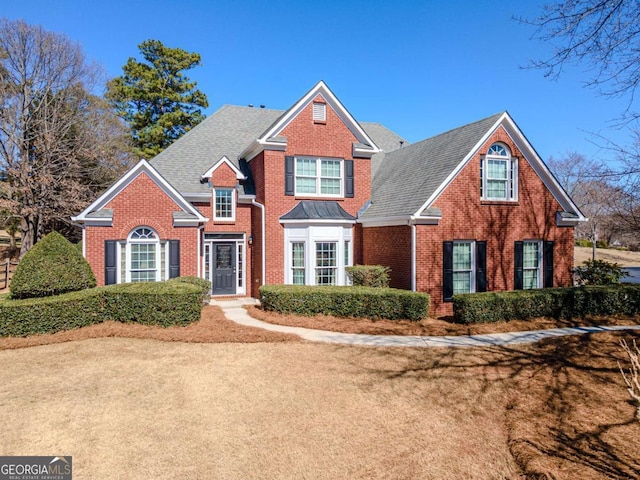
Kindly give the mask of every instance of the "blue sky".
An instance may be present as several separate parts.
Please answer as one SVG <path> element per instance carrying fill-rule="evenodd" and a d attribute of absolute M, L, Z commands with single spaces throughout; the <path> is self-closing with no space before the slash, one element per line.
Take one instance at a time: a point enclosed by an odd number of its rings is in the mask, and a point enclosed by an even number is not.
<path fill-rule="evenodd" d="M 370 1 L 330 0 L 211 1 L 199 0 L 111 0 L 107 1 L 67 0 L 3 1 L 0 15 L 41 25 L 47 30 L 63 33 L 83 46 L 87 58 L 103 65 L 109 77 L 119 76 L 128 57 L 138 56 L 137 44 L 147 39 L 160 39 L 165 45 L 201 53 L 203 65 L 187 73 L 208 97 L 210 106 L 205 113 L 210 114 L 224 104 L 264 104 L 269 108 L 286 109 L 318 81 L 324 80 L 358 121 L 379 122 L 414 142 L 507 109 L 544 160 L 576 151 L 590 158 L 607 159 L 611 155 L 593 143 L 593 132 L 621 143 L 630 142 L 630 130 L 613 128 L 613 122 L 627 106 L 626 100 L 606 98 L 582 86 L 588 75 L 583 67 L 568 69 L 557 82 L 544 77 L 542 71 L 522 68 L 532 59 L 548 56 L 552 48 L 532 39 L 533 29 L 514 20 L 514 16 L 533 18 L 539 14 L 543 1 L 518 2 L 503 0 L 422 0 Z"/>

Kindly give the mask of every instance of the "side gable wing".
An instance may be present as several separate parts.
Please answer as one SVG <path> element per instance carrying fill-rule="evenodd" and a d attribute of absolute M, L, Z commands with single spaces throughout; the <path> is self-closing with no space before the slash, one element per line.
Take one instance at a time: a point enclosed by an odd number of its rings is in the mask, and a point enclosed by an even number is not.
<path fill-rule="evenodd" d="M 145 159 L 141 160 L 90 205 L 78 215 L 70 218 L 73 221 L 83 224 L 110 225 L 113 218 L 113 210 L 103 208 L 130 184 L 140 175 L 144 173 L 169 197 L 174 201 L 181 212 L 178 216 L 174 215 L 174 221 L 180 223 L 185 221 L 203 223 L 209 221 L 151 166 Z"/>

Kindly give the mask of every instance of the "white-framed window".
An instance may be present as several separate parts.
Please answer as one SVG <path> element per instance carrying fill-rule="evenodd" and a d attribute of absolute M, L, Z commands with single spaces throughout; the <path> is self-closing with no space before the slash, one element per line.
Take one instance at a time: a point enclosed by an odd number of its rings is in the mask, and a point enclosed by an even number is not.
<path fill-rule="evenodd" d="M 285 253 L 285 260 L 284 283 L 302 285 L 348 285 L 345 267 L 352 263 L 352 224 L 347 225 L 332 225 L 286 226 L 284 243 Z"/>
<path fill-rule="evenodd" d="M 313 105 L 313 118 L 314 122 L 325 122 L 326 120 L 326 104 L 321 102 L 314 102 Z"/>
<path fill-rule="evenodd" d="M 125 247 L 125 270 L 124 281 L 129 282 L 142 282 L 157 281 L 166 278 L 167 251 L 164 242 L 161 243 L 157 234 L 154 230 L 148 227 L 137 227 L 129 234 Z"/>
<path fill-rule="evenodd" d="M 343 159 L 338 159 L 303 157 L 295 157 L 295 194 L 306 196 L 343 197 Z"/>
<path fill-rule="evenodd" d="M 315 285 L 337 285 L 337 271 L 338 267 L 337 250 L 337 242 L 316 242 L 315 247 Z"/>
<path fill-rule="evenodd" d="M 475 261 L 474 257 L 475 245 L 475 241 L 455 241 L 453 244 L 453 294 L 470 293 L 475 292 Z"/>
<path fill-rule="evenodd" d="M 494 143 L 488 150 L 486 154 L 482 159 L 480 168 L 481 186 L 481 197 L 486 200 L 517 201 L 517 161 L 512 156 L 508 147 L 500 143 Z"/>
<path fill-rule="evenodd" d="M 292 284 L 297 285 L 306 285 L 306 272 L 305 259 L 306 255 L 305 248 L 305 242 L 291 242 L 291 272 Z"/>
<path fill-rule="evenodd" d="M 523 289 L 531 289 L 542 288 L 542 241 L 523 241 L 523 257 L 522 261 L 523 269 L 523 285 Z"/>
<path fill-rule="evenodd" d="M 235 220 L 235 189 L 231 188 L 214 188 L 214 220 L 223 221 L 231 221 Z"/>

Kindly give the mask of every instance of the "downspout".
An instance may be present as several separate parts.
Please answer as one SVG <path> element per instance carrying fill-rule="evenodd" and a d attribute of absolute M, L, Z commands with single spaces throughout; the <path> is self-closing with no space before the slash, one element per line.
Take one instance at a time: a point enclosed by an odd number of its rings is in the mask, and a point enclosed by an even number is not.
<path fill-rule="evenodd" d="M 86 229 L 84 224 L 82 224 L 82 254 L 85 259 L 86 259 Z"/>
<path fill-rule="evenodd" d="M 204 225 L 200 225 L 199 227 L 198 225 L 197 236 L 197 277 L 201 278 L 202 266 L 201 255 L 202 257 L 202 230 L 204 229 Z"/>
<path fill-rule="evenodd" d="M 261 279 L 261 286 L 265 284 L 266 266 L 266 240 L 265 236 L 266 226 L 265 209 L 264 205 L 258 202 L 253 198 L 251 204 L 261 209 L 261 250 L 262 248 L 261 257 L 261 266 L 262 270 Z"/>
<path fill-rule="evenodd" d="M 411 225 L 411 290 L 415 292 L 417 287 L 416 284 L 416 254 L 417 244 L 416 246 L 417 240 L 417 229 L 415 223 L 412 222 Z"/>

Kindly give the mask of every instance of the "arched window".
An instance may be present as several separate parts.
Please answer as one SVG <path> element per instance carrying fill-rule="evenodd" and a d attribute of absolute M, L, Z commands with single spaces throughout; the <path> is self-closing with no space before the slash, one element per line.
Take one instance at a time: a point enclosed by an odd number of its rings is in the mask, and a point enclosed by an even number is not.
<path fill-rule="evenodd" d="M 144 282 L 160 280 L 160 271 L 159 266 L 161 262 L 160 247 L 159 237 L 155 231 L 148 227 L 138 227 L 131 232 L 127 240 L 127 252 L 126 281 L 131 282 Z"/>
<path fill-rule="evenodd" d="M 506 145 L 499 143 L 494 143 L 487 151 L 486 155 L 482 156 L 480 169 L 481 177 L 481 193 L 482 199 L 489 200 L 494 200 L 513 201 L 517 200 L 517 167 L 516 158 L 512 157 L 510 149 Z"/>

